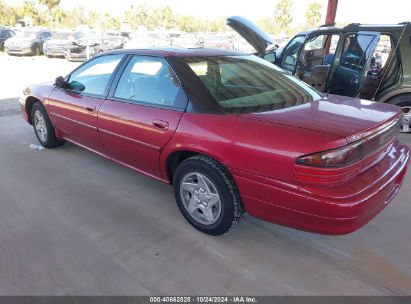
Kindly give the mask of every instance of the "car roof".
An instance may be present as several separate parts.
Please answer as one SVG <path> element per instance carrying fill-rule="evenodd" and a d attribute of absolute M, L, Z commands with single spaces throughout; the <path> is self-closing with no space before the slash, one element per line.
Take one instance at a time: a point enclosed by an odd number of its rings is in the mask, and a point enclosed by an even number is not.
<path fill-rule="evenodd" d="M 339 32 L 362 31 L 373 31 L 378 30 L 382 31 L 401 30 L 405 28 L 407 29 L 411 29 L 411 22 L 404 22 L 397 24 L 367 24 L 351 23 L 344 27 L 339 27 L 332 25 L 323 25 L 318 28 L 298 33 L 297 35 L 305 35 L 313 33 L 330 32 Z"/>
<path fill-rule="evenodd" d="M 130 54 L 146 55 L 150 56 L 173 57 L 201 57 L 224 56 L 231 56 L 248 55 L 245 53 L 234 51 L 220 49 L 206 48 L 181 48 L 163 47 L 161 48 L 157 48 L 135 49 L 127 49 L 117 50 L 109 52 L 111 54 L 125 53 Z"/>

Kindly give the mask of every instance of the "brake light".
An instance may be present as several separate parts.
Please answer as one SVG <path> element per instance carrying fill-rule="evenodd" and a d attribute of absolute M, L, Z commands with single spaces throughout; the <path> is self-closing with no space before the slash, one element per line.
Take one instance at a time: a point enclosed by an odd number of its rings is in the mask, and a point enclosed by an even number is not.
<path fill-rule="evenodd" d="M 361 158 L 361 154 L 359 148 L 362 144 L 362 139 L 352 144 L 339 148 L 325 151 L 303 156 L 297 159 L 296 163 L 302 165 L 308 166 L 323 167 L 337 167 L 350 164 L 357 161 Z"/>
<path fill-rule="evenodd" d="M 330 187 L 340 185 L 352 179 L 357 175 L 373 166 L 383 159 L 390 149 L 391 144 L 400 130 L 400 123 L 398 118 L 376 129 L 372 132 L 368 132 L 367 136 L 363 137 L 355 142 L 349 143 L 345 146 L 302 156 L 297 158 L 294 170 L 294 175 L 296 180 L 305 184 L 317 186 Z"/>
<path fill-rule="evenodd" d="M 367 156 L 379 150 L 385 146 L 395 138 L 399 132 L 400 128 L 400 123 L 399 119 L 392 122 L 368 136 L 342 147 L 325 151 L 318 152 L 313 154 L 305 155 L 297 158 L 296 163 L 300 165 L 330 168 L 344 166 L 354 163 Z"/>

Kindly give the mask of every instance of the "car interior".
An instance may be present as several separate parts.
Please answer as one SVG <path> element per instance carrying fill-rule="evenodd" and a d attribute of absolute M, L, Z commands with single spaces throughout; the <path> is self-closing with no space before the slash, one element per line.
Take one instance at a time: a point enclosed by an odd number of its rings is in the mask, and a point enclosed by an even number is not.
<path fill-rule="evenodd" d="M 331 68 L 332 62 L 333 64 L 336 49 L 340 39 L 340 35 L 336 34 L 322 35 L 313 37 L 307 41 L 306 41 L 300 54 L 299 61 L 297 65 L 296 72 L 299 78 L 316 89 L 323 92 L 326 90 L 326 81 Z"/>
<path fill-rule="evenodd" d="M 131 61 L 123 73 L 114 95 L 117 98 L 144 103 L 161 105 L 166 106 L 174 106 L 181 90 L 181 87 L 174 73 L 168 64 L 164 62 L 152 60 L 139 60 L 137 56 L 136 59 Z"/>

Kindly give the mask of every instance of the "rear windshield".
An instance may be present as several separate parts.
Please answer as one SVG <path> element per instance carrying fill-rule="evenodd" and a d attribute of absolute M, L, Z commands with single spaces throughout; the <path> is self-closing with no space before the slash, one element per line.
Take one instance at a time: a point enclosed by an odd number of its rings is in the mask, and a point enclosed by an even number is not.
<path fill-rule="evenodd" d="M 186 62 L 194 73 L 198 76 L 206 88 L 218 104 L 223 108 L 225 112 L 240 113 L 249 112 L 258 112 L 282 109 L 319 99 L 323 96 L 319 92 L 292 76 L 282 72 L 272 64 L 253 55 L 246 55 L 244 56 L 195 57 L 185 58 Z"/>

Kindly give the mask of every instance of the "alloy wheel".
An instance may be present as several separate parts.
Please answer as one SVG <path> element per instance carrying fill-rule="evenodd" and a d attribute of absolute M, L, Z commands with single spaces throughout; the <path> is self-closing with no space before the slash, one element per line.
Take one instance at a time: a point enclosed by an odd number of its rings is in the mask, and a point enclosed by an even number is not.
<path fill-rule="evenodd" d="M 406 133 L 410 132 L 411 116 L 411 106 L 403 106 L 402 109 L 403 114 L 402 119 L 402 123 L 401 121 L 402 127 L 401 132 Z"/>
<path fill-rule="evenodd" d="M 203 174 L 196 172 L 190 172 L 183 177 L 180 184 L 180 195 L 185 209 L 191 218 L 197 222 L 204 225 L 212 225 L 220 218 L 221 212 L 221 200 L 216 187 L 212 181 Z"/>
<path fill-rule="evenodd" d="M 34 115 L 34 124 L 36 132 L 41 142 L 43 142 L 43 143 L 47 141 L 47 135 L 48 137 L 46 123 L 43 115 L 40 111 L 36 111 Z"/>

